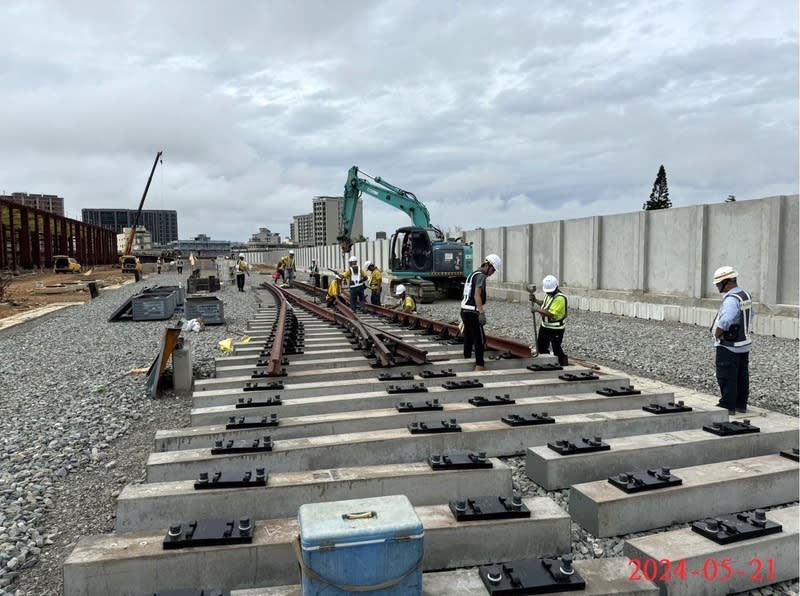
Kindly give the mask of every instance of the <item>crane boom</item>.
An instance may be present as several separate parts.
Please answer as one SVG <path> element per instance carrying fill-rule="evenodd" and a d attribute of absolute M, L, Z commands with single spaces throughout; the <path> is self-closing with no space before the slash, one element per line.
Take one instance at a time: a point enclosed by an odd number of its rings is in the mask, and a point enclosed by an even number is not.
<path fill-rule="evenodd" d="M 162 151 L 158 151 L 152 166 L 150 173 L 134 218 L 133 225 L 126 241 L 125 248 L 123 252 L 123 256 L 129 255 L 131 254 L 137 230 L 140 215 L 157 165 L 161 159 Z"/>

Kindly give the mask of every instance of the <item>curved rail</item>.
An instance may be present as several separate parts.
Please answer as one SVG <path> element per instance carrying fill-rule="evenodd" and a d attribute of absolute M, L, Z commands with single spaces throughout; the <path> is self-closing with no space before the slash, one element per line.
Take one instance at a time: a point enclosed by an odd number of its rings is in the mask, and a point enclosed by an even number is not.
<path fill-rule="evenodd" d="M 267 287 L 276 299 L 278 308 L 278 316 L 275 324 L 272 344 L 266 372 L 267 376 L 280 376 L 282 372 L 281 365 L 283 360 L 284 336 L 286 324 L 288 303 L 285 294 L 277 287 L 268 285 Z"/>

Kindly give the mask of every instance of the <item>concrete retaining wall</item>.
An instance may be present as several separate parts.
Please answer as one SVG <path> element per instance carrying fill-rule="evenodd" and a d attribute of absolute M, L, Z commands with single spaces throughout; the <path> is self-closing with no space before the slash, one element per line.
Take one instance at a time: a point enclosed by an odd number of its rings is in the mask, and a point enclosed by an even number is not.
<path fill-rule="evenodd" d="M 622 214 L 464 231 L 464 241 L 473 244 L 476 262 L 492 251 L 504 258 L 503 272 L 489 281 L 492 298 L 527 301 L 526 284 L 539 284 L 546 274 L 556 274 L 573 305 L 579 309 L 709 326 L 720 301 L 710 278 L 717 267 L 728 263 L 740 271 L 740 284 L 752 294 L 757 306 L 756 333 L 798 339 L 798 305 L 800 301 L 800 250 L 798 223 L 800 216 L 798 195 L 784 195 L 761 199 Z M 348 257 L 336 246 L 297 249 L 299 268 L 306 268 L 314 257 L 322 266 L 343 270 Z M 352 248 L 359 261 L 372 260 L 384 271 L 388 270 L 389 240 L 361 242 Z M 253 263 L 276 263 L 285 250 L 249 254 Z"/>

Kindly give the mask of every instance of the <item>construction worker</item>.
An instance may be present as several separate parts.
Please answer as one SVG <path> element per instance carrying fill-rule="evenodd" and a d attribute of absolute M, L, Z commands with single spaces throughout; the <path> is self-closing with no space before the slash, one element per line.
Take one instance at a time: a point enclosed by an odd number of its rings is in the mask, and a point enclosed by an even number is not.
<path fill-rule="evenodd" d="M 382 272 L 370 261 L 368 260 L 364 262 L 364 267 L 367 271 L 367 285 L 370 290 L 370 304 L 381 306 L 382 280 Z"/>
<path fill-rule="evenodd" d="M 239 292 L 244 292 L 245 281 L 245 277 L 250 275 L 248 263 L 246 262 L 244 253 L 239 253 L 237 261 L 235 265 L 236 281 Z"/>
<path fill-rule="evenodd" d="M 363 311 L 365 300 L 365 281 L 363 271 L 359 268 L 357 259 L 354 255 L 349 258 L 349 265 L 347 269 L 341 273 L 341 278 L 349 280 L 350 304 L 351 311 L 355 312 L 359 309 Z"/>
<path fill-rule="evenodd" d="M 407 313 L 416 313 L 416 303 L 414 298 L 407 293 L 407 289 L 403 284 L 399 284 L 395 290 L 395 296 L 399 299 L 396 305 L 391 308 L 395 309 L 399 309 Z"/>
<path fill-rule="evenodd" d="M 294 251 L 290 250 L 288 255 L 281 258 L 279 267 L 282 271 L 282 276 L 284 284 L 291 284 L 295 276 L 296 267 L 295 262 Z"/>
<path fill-rule="evenodd" d="M 565 367 L 568 363 L 568 359 L 562 348 L 562 342 L 565 329 L 565 321 L 568 311 L 568 302 L 566 296 L 560 292 L 558 279 L 552 275 L 547 275 L 542 281 L 542 288 L 546 295 L 545 300 L 539 300 L 534 296 L 530 299 L 534 304 L 530 305 L 532 311 L 541 315 L 542 321 L 537 340 L 537 350 L 539 354 L 549 354 L 551 345 L 553 353 L 557 358 L 560 365 Z"/>
<path fill-rule="evenodd" d="M 310 280 L 315 287 L 320 287 L 320 271 L 316 259 L 312 259 L 310 269 L 309 267 Z"/>
<path fill-rule="evenodd" d="M 184 263 L 183 259 L 179 256 L 176 262 L 176 265 L 177 271 L 180 275 L 181 274 L 183 269 Z"/>
<path fill-rule="evenodd" d="M 485 309 L 486 299 L 486 279 L 502 268 L 502 260 L 497 254 L 490 254 L 485 257 L 484 261 L 479 269 L 471 273 L 465 282 L 461 304 L 460 316 L 464 326 L 463 334 L 464 338 L 464 358 L 470 358 L 474 347 L 476 362 L 474 371 L 486 371 L 484 359 L 485 339 L 484 326 L 486 322 Z"/>
<path fill-rule="evenodd" d="M 162 265 L 163 261 L 161 256 L 160 255 L 157 259 L 156 264 L 157 270 L 157 274 L 159 274 L 161 273 Z"/>
<path fill-rule="evenodd" d="M 338 275 L 333 277 L 329 283 L 327 290 L 326 300 L 326 304 L 328 308 L 333 308 L 339 297 L 341 292 L 341 279 Z"/>
<path fill-rule="evenodd" d="M 732 266 L 722 266 L 715 271 L 713 281 L 719 293 L 723 294 L 722 303 L 711 327 L 715 350 L 716 377 L 721 391 L 721 398 L 717 405 L 727 409 L 729 414 L 746 413 L 749 394 L 749 355 L 752 348 L 751 330 L 754 317 L 754 311 L 750 295 L 737 285 L 738 273 Z"/>

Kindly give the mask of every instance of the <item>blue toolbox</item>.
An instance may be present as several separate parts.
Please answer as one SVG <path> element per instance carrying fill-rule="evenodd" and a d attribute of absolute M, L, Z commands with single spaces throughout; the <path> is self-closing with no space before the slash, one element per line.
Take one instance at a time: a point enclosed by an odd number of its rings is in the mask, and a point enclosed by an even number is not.
<path fill-rule="evenodd" d="M 356 587 L 359 594 L 387 596 L 410 596 L 422 594 L 422 565 L 424 528 L 411 503 L 405 495 L 379 497 L 324 503 L 303 504 L 298 510 L 299 536 L 299 555 L 302 573 L 302 592 L 304 596 L 328 596 L 350 594 Z"/>

